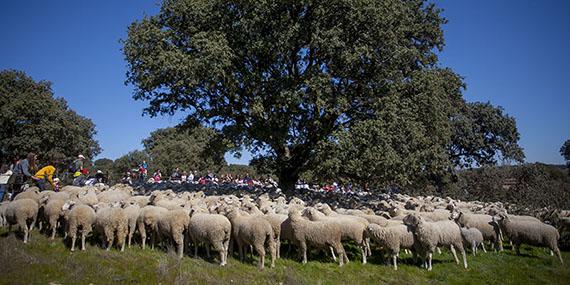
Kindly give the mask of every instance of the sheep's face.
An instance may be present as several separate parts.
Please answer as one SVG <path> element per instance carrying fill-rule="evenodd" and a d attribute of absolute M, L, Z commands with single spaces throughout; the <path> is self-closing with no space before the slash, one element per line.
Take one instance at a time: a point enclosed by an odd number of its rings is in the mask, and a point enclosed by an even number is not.
<path fill-rule="evenodd" d="M 501 222 L 508 221 L 509 219 L 506 213 L 500 213 L 494 217 L 498 217 L 496 219 L 497 222 Z"/>
<path fill-rule="evenodd" d="M 421 217 L 417 215 L 413 214 L 408 214 L 410 215 L 405 216 L 403 220 L 403 222 L 404 224 L 409 226 L 416 227 L 421 221 Z"/>
<path fill-rule="evenodd" d="M 66 211 L 70 210 L 74 207 L 75 203 L 74 201 L 69 201 L 65 203 L 62 207 L 62 211 Z"/>

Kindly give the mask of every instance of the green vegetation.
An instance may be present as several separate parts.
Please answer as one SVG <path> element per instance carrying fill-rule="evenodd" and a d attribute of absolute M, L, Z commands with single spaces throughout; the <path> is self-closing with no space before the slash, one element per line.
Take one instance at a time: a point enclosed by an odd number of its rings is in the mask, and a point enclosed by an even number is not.
<path fill-rule="evenodd" d="M 76 113 L 68 107 L 67 102 L 62 98 L 56 98 L 53 93 L 50 82 L 44 81 L 37 82 L 23 72 L 12 70 L 5 70 L 0 72 L 0 164 L 4 162 L 8 156 L 18 156 L 33 151 L 39 155 L 39 159 L 45 163 L 49 161 L 76 157 L 79 153 L 91 158 L 99 153 L 101 149 L 94 137 L 96 133 L 95 126 L 91 120 Z"/>
<path fill-rule="evenodd" d="M 522 161 L 524 154 L 518 144 L 519 136 L 514 119 L 490 103 L 467 103 L 461 95 L 465 84 L 459 75 L 439 63 L 438 56 L 445 44 L 442 26 L 447 22 L 436 5 L 424 0 L 400 1 L 246 1 L 164 0 L 158 14 L 136 21 L 130 25 L 123 49 L 128 66 L 127 83 L 134 87 L 133 99 L 149 102 L 144 112 L 152 116 L 182 112 L 188 115 L 188 121 L 217 128 L 237 149 L 244 147 L 256 154 L 256 164 L 278 176 L 281 188 L 286 192 L 292 191 L 297 180 L 309 171 L 319 177 L 343 178 L 358 183 L 374 182 L 385 185 L 409 185 L 419 176 L 424 176 L 441 185 L 444 178 L 457 166 L 495 164 L 498 158 Z"/>
<path fill-rule="evenodd" d="M 26 245 L 5 230 L 0 230 L 0 267 L 2 271 L 0 284 L 46 284 L 50 282 L 64 284 L 253 284 L 426 284 L 568 284 L 570 280 L 570 267 L 560 264 L 543 249 L 535 248 L 524 248 L 522 256 L 516 256 L 510 250 L 497 254 L 491 252 L 474 257 L 468 256 L 469 269 L 465 270 L 454 263 L 450 254 L 436 255 L 432 273 L 411 264 L 411 256 L 403 254 L 403 262 L 396 271 L 384 264 L 376 250 L 368 265 L 362 265 L 353 254 L 349 265 L 340 267 L 329 258 L 314 253 L 310 255 L 310 262 L 304 266 L 295 260 L 286 258 L 278 260 L 275 268 L 267 268 L 263 271 L 258 271 L 253 261 L 242 263 L 231 257 L 227 267 L 219 267 L 214 260 L 195 259 L 186 256 L 179 262 L 172 250 L 168 253 L 163 250 L 141 250 L 138 244 L 122 253 L 114 249 L 108 252 L 95 245 L 88 245 L 87 251 L 71 253 L 60 237 L 52 242 L 35 230 L 31 243 Z M 570 253 L 564 251 L 563 258 L 570 263 Z"/>

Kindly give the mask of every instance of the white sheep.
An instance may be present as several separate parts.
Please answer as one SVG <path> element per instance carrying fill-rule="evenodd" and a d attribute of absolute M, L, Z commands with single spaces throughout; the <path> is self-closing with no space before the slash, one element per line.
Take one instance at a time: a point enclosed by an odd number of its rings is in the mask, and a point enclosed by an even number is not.
<path fill-rule="evenodd" d="M 190 220 L 189 211 L 188 209 L 178 208 L 180 209 L 171 210 L 158 216 L 158 227 L 159 233 L 163 236 L 167 237 L 174 242 L 176 249 L 177 254 L 180 259 L 183 255 L 184 241 L 184 234 L 188 227 Z"/>
<path fill-rule="evenodd" d="M 463 238 L 464 245 L 467 245 L 471 247 L 472 253 L 475 256 L 477 252 L 477 248 L 478 248 L 480 244 L 484 252 L 486 252 L 486 250 L 483 243 L 484 239 L 483 234 L 476 228 L 469 228 L 461 227 L 461 234 Z"/>
<path fill-rule="evenodd" d="M 224 266 L 227 264 L 227 260 L 231 230 L 231 223 L 225 216 L 217 214 L 199 213 L 192 211 L 188 228 L 188 233 L 194 245 L 194 256 L 197 257 L 198 245 L 200 242 L 207 243 L 206 248 L 208 249 L 210 245 L 220 254 L 220 266 Z"/>
<path fill-rule="evenodd" d="M 367 263 L 366 255 L 369 255 L 366 233 L 366 228 L 369 224 L 367 220 L 356 216 L 342 215 L 334 213 L 327 205 L 323 209 L 325 213 L 321 213 L 314 208 L 310 207 L 305 209 L 305 214 L 309 220 L 314 221 L 328 220 L 335 223 L 338 223 L 341 230 L 341 236 L 342 240 L 352 240 L 361 247 L 362 261 L 363 265 Z M 348 259 L 345 254 L 345 263 L 348 263 Z"/>
<path fill-rule="evenodd" d="M 120 248 L 121 252 L 124 251 L 126 237 L 128 233 L 128 218 L 126 214 L 119 204 L 117 205 L 110 205 L 106 203 L 101 203 L 94 205 L 94 207 L 96 214 L 96 226 L 98 230 L 104 234 L 107 252 L 111 248 L 116 238 L 117 244 Z"/>
<path fill-rule="evenodd" d="M 148 206 L 141 208 L 139 216 L 137 220 L 137 227 L 141 236 L 142 244 L 142 248 L 145 249 L 146 243 L 147 232 L 148 230 L 150 235 L 151 241 L 151 248 L 154 248 L 156 240 L 158 233 L 158 222 L 161 216 L 167 213 L 169 211 L 165 208 L 154 206 Z"/>
<path fill-rule="evenodd" d="M 85 250 L 85 241 L 86 237 L 92 230 L 94 224 L 96 220 L 96 215 L 94 210 L 90 206 L 81 204 L 75 201 L 71 200 L 66 202 L 62 207 L 62 211 L 64 212 L 64 218 L 66 219 L 67 235 L 71 238 L 72 242 L 71 249 L 72 253 L 75 249 L 75 242 L 78 230 L 81 229 L 81 250 Z"/>
<path fill-rule="evenodd" d="M 257 215 L 268 221 L 271 225 L 274 233 L 274 239 L 276 246 L 276 258 L 280 258 L 280 249 L 281 243 L 280 244 L 281 237 L 280 239 L 281 233 L 281 226 L 283 222 L 287 219 L 287 215 L 268 213 L 270 214 L 264 214 L 255 204 L 248 202 L 243 205 L 245 211 L 252 215 Z"/>
<path fill-rule="evenodd" d="M 137 201 L 137 200 L 131 198 L 128 202 L 123 204 L 123 208 L 126 215 L 127 215 L 128 221 L 128 234 L 127 243 L 129 248 L 130 248 L 132 239 L 133 236 L 137 226 L 137 220 L 139 216 L 141 207 L 140 207 L 138 202 Z"/>
<path fill-rule="evenodd" d="M 504 213 L 500 213 L 498 216 L 498 222 L 502 231 L 512 242 L 515 250 L 517 254 L 520 254 L 520 244 L 527 244 L 535 246 L 546 247 L 550 248 L 558 258 L 563 265 L 563 260 L 558 246 L 558 242 L 560 235 L 557 229 L 550 225 L 545 224 L 541 222 L 536 222 L 532 220 L 512 220 L 510 216 Z"/>
<path fill-rule="evenodd" d="M 56 232 L 60 221 L 64 221 L 64 213 L 62 209 L 63 206 L 66 202 L 66 200 L 60 199 L 53 199 L 47 196 L 39 200 L 41 205 L 43 205 L 43 214 L 45 218 L 50 226 L 52 232 L 51 235 L 51 240 L 55 239 Z"/>
<path fill-rule="evenodd" d="M 424 256 L 424 265 L 430 272 L 432 269 L 432 256 L 437 246 L 450 246 L 452 252 L 455 260 L 459 264 L 455 248 L 459 249 L 462 255 L 464 267 L 467 268 L 467 262 L 465 252 L 463 245 L 463 240 L 459 226 L 454 221 L 446 221 L 428 222 L 422 217 L 417 214 L 408 214 L 403 220 L 404 224 L 410 226 L 414 233 L 414 237 L 417 242 L 419 250 Z"/>
<path fill-rule="evenodd" d="M 21 199 L 12 201 L 7 206 L 5 212 L 5 218 L 10 228 L 9 227 L 10 232 L 12 225 L 17 225 L 18 229 L 22 230 L 24 233 L 24 243 L 27 243 L 31 236 L 31 232 L 37 219 L 38 212 L 39 206 L 36 200 L 26 198 Z"/>
<path fill-rule="evenodd" d="M 343 266 L 345 259 L 346 261 L 344 248 L 341 241 L 342 234 L 341 229 L 338 223 L 329 220 L 317 221 L 311 221 L 304 218 L 296 207 L 292 207 L 289 211 L 288 220 L 284 221 L 284 225 L 290 225 L 292 232 L 292 237 L 293 241 L 299 248 L 299 252 L 302 256 L 302 263 L 307 264 L 307 247 L 311 246 L 319 248 L 327 248 L 332 247 L 336 252 L 339 257 L 339 265 Z"/>
<path fill-rule="evenodd" d="M 495 250 L 503 251 L 502 241 L 500 235 L 500 230 L 498 224 L 494 221 L 492 216 L 483 214 L 469 214 L 462 211 L 453 211 L 452 218 L 462 227 L 471 228 L 475 228 L 479 230 L 482 234 L 484 239 L 490 241 L 493 245 Z"/>
<path fill-rule="evenodd" d="M 40 195 L 40 191 L 38 187 L 33 186 L 26 189 L 26 190 L 16 195 L 13 200 L 26 199 L 31 199 L 39 203 Z"/>
<path fill-rule="evenodd" d="M 271 256 L 271 268 L 275 266 L 276 251 L 274 239 L 274 234 L 270 223 L 264 219 L 258 216 L 247 216 L 242 214 L 239 209 L 235 208 L 228 213 L 228 217 L 232 225 L 232 236 L 236 239 L 241 260 L 243 261 L 244 254 L 244 246 L 251 245 L 258 254 L 259 258 L 258 268 L 263 270 L 265 259 L 265 245 L 269 248 Z"/>
<path fill-rule="evenodd" d="M 400 249 L 408 249 L 412 250 L 414 246 L 414 237 L 413 233 L 409 227 L 405 225 L 400 225 L 385 227 L 372 223 L 367 226 L 367 232 L 371 239 L 376 242 L 387 250 L 391 257 L 393 262 L 394 269 L 398 270 L 397 261 Z"/>

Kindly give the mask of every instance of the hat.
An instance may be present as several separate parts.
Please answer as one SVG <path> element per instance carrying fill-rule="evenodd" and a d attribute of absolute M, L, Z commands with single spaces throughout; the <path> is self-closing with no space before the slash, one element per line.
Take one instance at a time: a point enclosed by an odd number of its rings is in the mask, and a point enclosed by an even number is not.
<path fill-rule="evenodd" d="M 55 182 L 59 182 L 60 181 L 59 178 L 54 178 L 53 181 Z"/>
<path fill-rule="evenodd" d="M 97 170 L 97 174 L 98 172 L 99 174 L 104 172 L 100 171 L 102 170 Z"/>
<path fill-rule="evenodd" d="M 80 155 L 79 153 L 78 158 L 85 159 L 85 158 L 81 153 Z"/>

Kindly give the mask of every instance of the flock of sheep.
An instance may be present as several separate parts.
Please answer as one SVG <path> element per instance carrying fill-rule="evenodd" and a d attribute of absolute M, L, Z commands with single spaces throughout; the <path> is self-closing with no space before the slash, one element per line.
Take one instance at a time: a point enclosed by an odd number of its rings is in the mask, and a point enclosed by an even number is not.
<path fill-rule="evenodd" d="M 258 268 L 264 269 L 266 249 L 271 257 L 271 268 L 280 256 L 281 242 L 286 241 L 297 248 L 303 263 L 307 263 L 307 252 L 310 247 L 322 249 L 341 265 L 349 262 L 344 246 L 348 242 L 354 242 L 358 247 L 364 264 L 372 253 L 372 246 L 376 245 L 389 255 L 395 270 L 400 250 L 411 251 L 426 269 L 432 270 L 432 255 L 442 248 L 449 248 L 458 264 L 457 250 L 462 256 L 463 266 L 467 268 L 466 248 L 475 255 L 479 247 L 484 251 L 486 241 L 497 251 L 503 250 L 503 241 L 508 239 L 518 254 L 521 244 L 546 247 L 563 262 L 558 246 L 559 234 L 557 229 L 531 216 L 508 215 L 500 203 L 476 204 L 435 197 L 413 197 L 397 194 L 379 203 L 382 210 L 332 208 L 324 202 L 310 205 L 295 196 L 288 201 L 282 196 L 272 199 L 266 194 L 253 198 L 249 196 L 221 195 L 207 196 L 202 192 L 153 191 L 147 195 L 135 195 L 135 191 L 129 186 L 119 184 L 112 187 L 98 184 L 84 187 L 66 186 L 60 192 L 46 191 L 41 192 L 34 186 L 17 195 L 13 201 L 0 204 L 0 226 L 16 226 L 23 234 L 23 242 L 27 243 L 35 226 L 49 229 L 53 240 L 61 228 L 66 238 L 71 238 L 71 251 L 75 250 L 76 238 L 81 235 L 81 250 L 85 250 L 85 242 L 93 230 L 102 237 L 103 245 L 109 251 L 115 242 L 122 252 L 126 246 L 130 247 L 135 233 L 139 234 L 142 248 L 153 247 L 162 242 L 168 242 L 174 246 L 179 257 L 183 257 L 185 246 L 193 245 L 195 258 L 199 247 L 204 247 L 209 257 L 211 248 L 218 253 L 220 266 L 226 265 L 228 256 L 236 245 L 241 261 L 249 249 L 259 256 Z"/>

